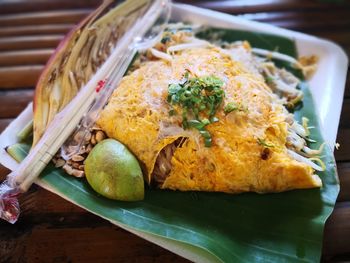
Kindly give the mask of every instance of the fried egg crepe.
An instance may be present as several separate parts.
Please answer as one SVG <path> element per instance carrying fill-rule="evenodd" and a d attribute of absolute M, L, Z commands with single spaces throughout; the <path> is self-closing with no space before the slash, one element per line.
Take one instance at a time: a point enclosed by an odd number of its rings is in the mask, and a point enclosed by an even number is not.
<path fill-rule="evenodd" d="M 181 51 L 173 55 L 172 61 L 158 60 L 145 62 L 140 68 L 125 76 L 101 114 L 97 123 L 110 137 L 118 140 L 127 146 L 137 157 L 144 167 L 145 177 L 148 183 L 155 181 L 160 188 L 187 191 L 213 191 L 230 193 L 253 192 L 261 193 L 286 191 L 293 189 L 320 187 L 322 182 L 309 165 L 295 160 L 288 154 L 286 145 L 289 125 L 286 120 L 288 113 L 279 99 L 265 83 L 261 75 L 230 56 L 220 48 L 211 46 L 203 48 L 194 48 Z M 187 71 L 192 76 L 215 76 L 222 80 L 225 94 L 224 102 L 215 115 L 219 121 L 208 125 L 207 129 L 212 136 L 212 147 L 205 147 L 202 135 L 195 129 L 183 129 L 182 124 L 181 108 L 176 108 L 178 114 L 170 116 L 171 105 L 167 102 L 168 88 L 169 84 L 179 82 Z M 225 113 L 223 108 L 231 102 L 244 106 L 245 110 Z"/>

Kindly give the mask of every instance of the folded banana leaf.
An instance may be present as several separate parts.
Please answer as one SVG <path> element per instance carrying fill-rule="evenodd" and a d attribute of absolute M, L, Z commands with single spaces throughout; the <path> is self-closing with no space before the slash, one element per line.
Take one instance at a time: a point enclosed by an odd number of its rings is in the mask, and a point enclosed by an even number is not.
<path fill-rule="evenodd" d="M 334 157 L 331 148 L 325 147 L 323 160 L 326 165 L 326 171 L 318 173 L 324 183 L 322 189 L 298 190 L 275 194 L 263 194 L 249 193 L 237 195 L 218 193 L 192 192 L 178 192 L 147 188 L 144 201 L 131 203 L 108 200 L 95 193 L 90 187 L 85 180 L 74 178 L 65 174 L 62 170 L 56 169 L 52 166 L 46 168 L 40 179 L 62 197 L 70 199 L 75 203 L 94 213 L 111 221 L 116 221 L 133 229 L 165 238 L 184 244 L 184 248 L 211 254 L 211 260 L 215 259 L 219 262 L 316 262 L 320 261 L 324 225 L 326 220 L 332 211 L 339 191 L 339 185 Z M 296 57 L 297 51 L 292 40 L 276 36 L 258 33 L 221 29 L 209 29 L 198 36 L 209 39 L 214 34 L 222 39 L 230 42 L 237 40 L 248 40 L 253 46 L 277 51 Z M 312 97 L 305 82 L 300 86 L 304 93 L 303 106 L 295 112 L 296 118 L 300 120 L 302 115 L 310 119 L 310 126 L 315 126 L 310 137 L 318 142 L 310 146 L 317 149 L 323 141 Z M 23 159 L 29 148 L 27 144 L 16 144 L 8 149 L 19 161 Z"/>
<path fill-rule="evenodd" d="M 33 146 L 37 143 L 57 113 L 61 111 L 72 99 L 77 93 L 90 79 L 107 59 L 116 44 L 121 37 L 136 20 L 139 17 L 143 15 L 150 0 L 141 0 L 137 1 L 129 0 L 125 1 L 120 4 L 116 1 L 110 0 L 105 0 L 99 7 L 70 31 L 59 45 L 54 53 L 47 63 L 45 68 L 40 77 L 36 86 L 33 108 L 34 108 L 34 119 Z"/>

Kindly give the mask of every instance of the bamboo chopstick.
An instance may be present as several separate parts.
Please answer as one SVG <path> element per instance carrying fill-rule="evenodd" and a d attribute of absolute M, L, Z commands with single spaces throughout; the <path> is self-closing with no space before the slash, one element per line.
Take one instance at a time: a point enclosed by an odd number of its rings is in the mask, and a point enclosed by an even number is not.
<path fill-rule="evenodd" d="M 129 47 L 134 41 L 135 37 L 142 36 L 152 25 L 160 14 L 160 6 L 164 1 L 159 0 L 154 2 L 146 13 L 122 38 L 108 59 L 98 71 L 97 73 L 67 106 L 59 113 L 54 118 L 44 135 L 34 147 L 29 154 L 19 166 L 19 168 L 11 173 L 8 177 L 11 184 L 18 187 L 23 193 L 27 190 L 64 142 L 70 135 L 76 127 L 82 117 L 90 106 L 96 95 L 95 88 L 100 80 L 115 74 L 118 73 L 118 77 L 122 77 L 123 66 L 130 57 L 136 46 Z M 113 85 L 120 80 L 117 78 L 113 79 Z"/>

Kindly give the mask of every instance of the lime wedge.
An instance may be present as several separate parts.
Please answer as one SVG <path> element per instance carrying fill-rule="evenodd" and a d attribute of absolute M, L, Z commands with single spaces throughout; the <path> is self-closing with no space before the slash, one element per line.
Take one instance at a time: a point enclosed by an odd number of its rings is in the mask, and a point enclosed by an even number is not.
<path fill-rule="evenodd" d="M 92 150 L 85 161 L 85 172 L 87 180 L 91 187 L 98 193 L 108 198 L 117 200 L 128 201 L 138 201 L 144 199 L 144 182 L 141 168 L 135 156 L 121 143 L 113 139 L 106 139 L 97 144 Z"/>

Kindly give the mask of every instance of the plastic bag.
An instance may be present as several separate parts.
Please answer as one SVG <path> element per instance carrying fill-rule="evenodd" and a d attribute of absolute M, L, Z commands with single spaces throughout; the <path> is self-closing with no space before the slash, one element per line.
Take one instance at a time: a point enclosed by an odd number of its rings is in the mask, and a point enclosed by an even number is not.
<path fill-rule="evenodd" d="M 17 197 L 19 196 L 20 192 L 17 188 L 11 187 L 8 181 L 6 179 L 0 186 L 0 218 L 5 220 L 13 224 L 17 221 L 18 217 L 19 217 L 20 211 L 19 203 Z"/>

